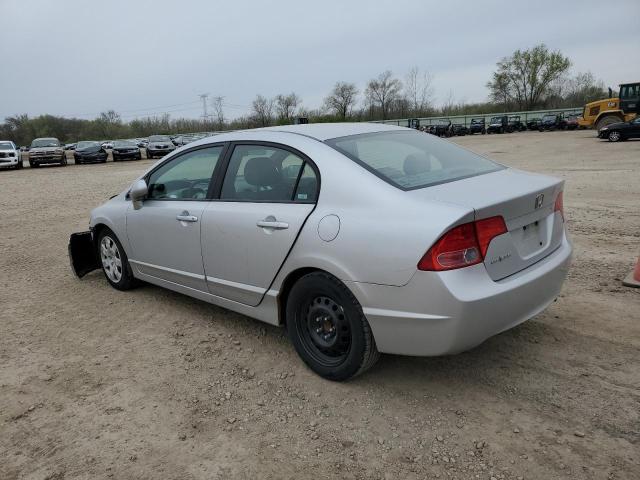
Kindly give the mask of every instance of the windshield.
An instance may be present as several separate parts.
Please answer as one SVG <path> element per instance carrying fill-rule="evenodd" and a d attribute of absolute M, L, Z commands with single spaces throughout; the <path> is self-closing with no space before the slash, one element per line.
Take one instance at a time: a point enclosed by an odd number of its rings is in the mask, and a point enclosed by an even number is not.
<path fill-rule="evenodd" d="M 116 140 L 114 143 L 114 147 L 118 147 L 120 148 L 124 147 L 137 148 L 137 144 L 132 141 L 124 140 Z"/>
<path fill-rule="evenodd" d="M 502 117 L 492 117 L 491 119 L 491 123 L 501 123 L 502 121 Z"/>
<path fill-rule="evenodd" d="M 90 147 L 98 147 L 101 145 L 97 142 L 93 141 L 81 141 L 77 143 L 76 149 L 82 149 Z"/>
<path fill-rule="evenodd" d="M 471 123 L 484 123 L 484 119 L 481 119 L 475 118 L 471 120 Z"/>
<path fill-rule="evenodd" d="M 555 121 L 556 117 L 555 115 L 545 115 L 543 118 L 544 121 Z"/>
<path fill-rule="evenodd" d="M 12 150 L 14 149 L 13 145 L 9 142 L 0 142 L 0 150 Z"/>
<path fill-rule="evenodd" d="M 59 147 L 60 145 L 59 141 L 57 139 L 53 138 L 45 138 L 41 139 L 34 139 L 31 145 L 32 148 L 43 147 Z"/>
<path fill-rule="evenodd" d="M 397 131 L 339 137 L 325 142 L 390 184 L 404 190 L 415 189 L 500 170 L 504 167 L 476 154 L 448 142 L 413 131 L 407 132 Z"/>
<path fill-rule="evenodd" d="M 171 142 L 171 140 L 169 136 L 163 135 L 154 135 L 149 137 L 149 142 Z"/>

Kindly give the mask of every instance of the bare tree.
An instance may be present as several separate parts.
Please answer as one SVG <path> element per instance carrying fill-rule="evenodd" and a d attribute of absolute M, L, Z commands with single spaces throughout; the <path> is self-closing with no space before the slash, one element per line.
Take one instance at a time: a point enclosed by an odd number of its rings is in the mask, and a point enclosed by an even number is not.
<path fill-rule="evenodd" d="M 492 98 L 499 97 L 506 94 L 509 99 L 517 102 L 519 108 L 532 109 L 541 104 L 548 92 L 553 82 L 566 73 L 571 65 L 570 60 L 558 51 L 550 51 L 543 43 L 528 50 L 516 50 L 511 57 L 504 57 L 497 65 L 497 71 L 493 74 L 493 78 L 487 85 L 490 89 Z"/>
<path fill-rule="evenodd" d="M 325 107 L 335 113 L 339 118 L 344 119 L 351 114 L 351 112 L 355 104 L 358 93 L 358 90 L 355 84 L 346 82 L 337 82 L 334 86 L 330 94 L 325 98 L 324 103 Z"/>
<path fill-rule="evenodd" d="M 264 127 L 271 125 L 273 121 L 273 117 L 274 103 L 273 99 L 268 99 L 261 95 L 257 95 L 252 104 L 253 117 L 257 124 Z"/>
<path fill-rule="evenodd" d="M 405 95 L 408 100 L 414 115 L 423 113 L 430 107 L 433 96 L 433 77 L 428 71 L 420 72 L 419 67 L 413 66 L 406 75 L 404 85 Z"/>
<path fill-rule="evenodd" d="M 381 108 L 382 120 L 386 119 L 387 113 L 390 105 L 399 98 L 402 87 L 402 82 L 392 76 L 392 72 L 388 70 L 379 75 L 377 78 L 369 81 L 365 94 L 373 103 Z"/>
<path fill-rule="evenodd" d="M 224 101 L 224 96 L 217 96 L 212 98 L 211 104 L 217 124 L 220 129 L 224 126 L 225 120 L 223 105 Z"/>
<path fill-rule="evenodd" d="M 281 122 L 292 122 L 294 114 L 301 101 L 300 97 L 293 92 L 287 95 L 280 94 L 275 97 L 275 103 L 278 119 Z"/>

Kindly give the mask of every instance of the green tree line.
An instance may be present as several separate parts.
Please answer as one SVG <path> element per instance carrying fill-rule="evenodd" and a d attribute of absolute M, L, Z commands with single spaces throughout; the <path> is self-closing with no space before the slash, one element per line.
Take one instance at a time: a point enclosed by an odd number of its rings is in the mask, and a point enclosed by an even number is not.
<path fill-rule="evenodd" d="M 269 97 L 258 94 L 252 102 L 250 114 L 230 120 L 225 119 L 223 97 L 215 97 L 211 107 L 216 114 L 206 119 L 171 118 L 165 114 L 125 121 L 113 110 L 101 113 L 97 118 L 90 120 L 48 115 L 33 117 L 23 114 L 8 117 L 0 125 L 0 139 L 12 140 L 20 145 L 27 145 L 36 137 L 55 137 L 64 142 L 145 137 L 152 134 L 167 133 L 175 134 L 251 128 L 292 123 L 296 117 L 306 117 L 312 122 L 366 121 L 396 118 L 461 115 L 537 109 L 575 107 L 606 96 L 605 85 L 590 73 L 570 74 L 571 61 L 559 51 L 552 51 L 542 44 L 527 50 L 518 50 L 498 62 L 494 73 L 486 85 L 490 95 L 486 102 L 474 103 L 456 100 L 452 92 L 442 104 L 436 107 L 434 103 L 433 75 L 414 66 L 401 79 L 388 70 L 369 80 L 361 92 L 353 82 L 338 81 L 327 95 L 321 107 L 316 109 L 308 109 L 303 106 L 303 99 L 294 92 Z"/>

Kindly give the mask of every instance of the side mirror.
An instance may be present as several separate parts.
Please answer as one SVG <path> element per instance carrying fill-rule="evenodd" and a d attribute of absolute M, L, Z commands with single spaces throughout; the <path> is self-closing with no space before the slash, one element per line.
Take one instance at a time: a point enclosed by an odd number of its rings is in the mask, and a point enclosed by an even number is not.
<path fill-rule="evenodd" d="M 135 210 L 142 208 L 142 204 L 148 193 L 148 187 L 146 182 L 143 178 L 135 182 L 132 187 L 129 194 L 133 204 Z"/>

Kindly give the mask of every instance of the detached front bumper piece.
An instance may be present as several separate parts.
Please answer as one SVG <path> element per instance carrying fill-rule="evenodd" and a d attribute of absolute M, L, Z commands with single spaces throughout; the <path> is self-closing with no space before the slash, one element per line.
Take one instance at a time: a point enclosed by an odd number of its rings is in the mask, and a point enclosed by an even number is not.
<path fill-rule="evenodd" d="M 68 246 L 68 251 L 71 267 L 75 275 L 80 279 L 88 273 L 101 267 L 96 248 L 91 231 L 85 231 L 71 234 Z"/>

